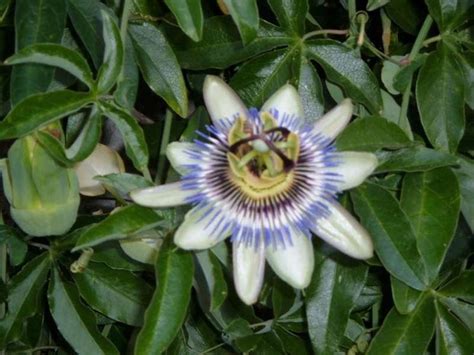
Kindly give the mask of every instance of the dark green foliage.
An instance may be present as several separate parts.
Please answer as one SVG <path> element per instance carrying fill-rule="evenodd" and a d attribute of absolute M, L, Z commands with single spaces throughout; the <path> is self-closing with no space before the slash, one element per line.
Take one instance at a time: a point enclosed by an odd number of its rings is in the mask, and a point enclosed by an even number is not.
<path fill-rule="evenodd" d="M 340 354 L 474 354 L 474 347 L 474 91 L 474 1 L 470 0 L 316 0 L 0 0 L 0 217 L 0 353 L 158 354 Z M 153 209 L 130 204 L 129 192 L 154 185 L 153 181 L 175 182 L 179 177 L 166 160 L 166 145 L 174 141 L 191 142 L 210 123 L 203 104 L 202 85 L 206 74 L 219 75 L 226 80 L 248 106 L 259 108 L 279 87 L 289 82 L 299 90 L 307 123 L 312 124 L 346 96 L 355 104 L 354 118 L 334 142 L 340 151 L 373 151 L 380 163 L 367 182 L 340 197 L 343 203 L 370 233 L 375 246 L 375 256 L 367 261 L 353 260 L 315 239 L 315 267 L 310 286 L 303 292 L 292 288 L 268 269 L 258 302 L 252 307 L 240 302 L 233 285 L 231 244 L 227 241 L 203 251 L 183 251 L 173 244 L 173 236 L 189 207 Z M 118 150 L 127 170 L 95 178 L 107 188 L 106 196 L 82 197 L 76 224 L 65 235 L 37 237 L 24 234 L 9 215 L 13 178 L 27 186 L 34 173 L 51 199 L 63 197 L 65 187 L 54 183 L 52 171 L 37 158 L 21 179 L 6 154 L 16 139 L 31 139 L 58 169 L 69 170 L 92 154 L 99 141 Z M 151 246 L 162 245 L 152 256 L 153 265 L 136 262 L 120 244 L 132 241 L 132 251 L 146 254 Z M 38 191 L 24 188 L 15 198 L 28 206 Z"/>

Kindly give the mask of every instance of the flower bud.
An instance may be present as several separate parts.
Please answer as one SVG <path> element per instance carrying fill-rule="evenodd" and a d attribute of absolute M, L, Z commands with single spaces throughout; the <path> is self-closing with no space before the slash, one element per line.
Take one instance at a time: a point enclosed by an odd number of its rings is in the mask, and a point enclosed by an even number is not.
<path fill-rule="evenodd" d="M 97 196 L 105 193 L 106 191 L 104 187 L 100 181 L 93 179 L 96 176 L 106 175 L 116 173 L 121 173 L 125 171 L 124 164 L 119 154 L 107 146 L 102 144 L 98 144 L 90 156 L 83 161 L 76 165 L 75 170 L 78 178 L 80 191 L 81 194 L 87 196 Z"/>
<path fill-rule="evenodd" d="M 12 145 L 8 153 L 8 158 L 3 176 L 3 181 L 5 194 L 10 204 L 10 211 L 13 219 L 23 231 L 30 235 L 35 236 L 61 235 L 68 231 L 76 220 L 80 200 L 77 180 L 73 170 L 59 165 L 36 140 L 33 136 L 28 136 L 19 139 Z"/>

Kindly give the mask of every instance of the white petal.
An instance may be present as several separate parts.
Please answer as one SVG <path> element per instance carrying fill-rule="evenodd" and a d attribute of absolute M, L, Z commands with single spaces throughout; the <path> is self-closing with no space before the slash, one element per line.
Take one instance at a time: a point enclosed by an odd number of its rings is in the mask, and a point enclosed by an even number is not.
<path fill-rule="evenodd" d="M 340 190 L 345 190 L 350 189 L 359 185 L 374 171 L 378 164 L 378 160 L 375 154 L 363 152 L 353 152 L 347 151 L 338 153 L 338 158 L 339 164 L 335 167 L 327 168 L 330 172 L 339 174 L 341 181 L 338 185 Z"/>
<path fill-rule="evenodd" d="M 335 202 L 329 206 L 330 214 L 327 218 L 322 218 L 318 220 L 318 227 L 312 231 L 325 241 L 349 256 L 358 259 L 367 259 L 373 257 L 373 246 L 372 241 L 366 230 L 341 206 Z"/>
<path fill-rule="evenodd" d="M 161 207 L 170 207 L 189 203 L 185 200 L 196 192 L 192 190 L 183 190 L 180 182 L 167 184 L 140 189 L 135 190 L 130 193 L 130 197 L 138 204 L 148 207 L 156 208 Z"/>
<path fill-rule="evenodd" d="M 234 282 L 237 294 L 244 303 L 250 305 L 256 302 L 258 298 L 263 283 L 265 263 L 265 248 L 262 242 L 257 249 L 252 246 L 248 247 L 243 243 L 233 243 L 233 270 Z"/>
<path fill-rule="evenodd" d="M 102 194 L 106 191 L 101 182 L 93 178 L 98 176 L 124 172 L 125 170 L 123 162 L 119 154 L 107 146 L 102 144 L 97 144 L 93 152 L 84 160 L 75 166 L 75 171 L 77 175 L 80 189 L 80 193 L 86 196 L 97 196 Z"/>
<path fill-rule="evenodd" d="M 212 247 L 230 235 L 230 229 L 224 229 L 220 223 L 219 225 L 220 218 L 215 218 L 215 214 L 211 213 L 203 217 L 205 211 L 196 207 L 187 213 L 183 222 L 177 230 L 174 237 L 174 241 L 177 246 L 183 249 L 189 250 L 192 249 L 198 249 L 198 250 L 210 248 Z"/>
<path fill-rule="evenodd" d="M 184 165 L 196 164 L 197 161 L 191 157 L 186 151 L 192 150 L 196 150 L 194 143 L 184 142 L 171 142 L 167 147 L 166 153 L 169 160 L 174 169 L 180 174 L 183 175 L 187 173 L 188 169 Z"/>
<path fill-rule="evenodd" d="M 229 119 L 233 118 L 237 114 L 246 117 L 247 115 L 247 109 L 245 105 L 231 87 L 218 77 L 211 75 L 207 75 L 204 82 L 203 91 L 204 100 L 211 119 L 215 125 L 221 120 L 226 118 Z"/>
<path fill-rule="evenodd" d="M 293 245 L 288 245 L 284 248 L 280 247 L 276 249 L 271 246 L 266 248 L 266 258 L 269 264 L 277 275 L 283 280 L 293 287 L 299 289 L 305 288 L 309 285 L 314 267 L 314 255 L 312 241 L 302 234 L 293 232 L 292 241 Z"/>
<path fill-rule="evenodd" d="M 264 104 L 260 110 L 268 112 L 272 109 L 278 110 L 281 114 L 285 113 L 291 115 L 293 115 L 298 118 L 302 121 L 304 120 L 304 112 L 301 99 L 297 90 L 291 84 L 286 84 L 274 93 Z"/>
<path fill-rule="evenodd" d="M 329 138 L 334 139 L 345 127 L 350 120 L 353 110 L 353 105 L 350 99 L 345 99 L 315 122 L 314 129 L 315 131 L 320 133 Z"/>

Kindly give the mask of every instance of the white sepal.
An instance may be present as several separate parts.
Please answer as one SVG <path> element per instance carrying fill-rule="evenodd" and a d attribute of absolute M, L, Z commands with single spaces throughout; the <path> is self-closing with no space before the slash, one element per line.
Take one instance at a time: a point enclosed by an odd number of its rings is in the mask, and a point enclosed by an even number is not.
<path fill-rule="evenodd" d="M 182 205 L 188 203 L 187 198 L 193 195 L 196 192 L 192 190 L 183 190 L 181 182 L 176 182 L 163 185 L 155 186 L 134 190 L 129 194 L 133 201 L 140 205 L 153 208 L 168 207 Z"/>
<path fill-rule="evenodd" d="M 313 246 L 311 240 L 302 233 L 292 232 L 292 245 L 288 245 L 285 247 L 274 248 L 273 246 L 268 246 L 266 250 L 266 257 L 269 264 L 277 275 L 284 281 L 293 287 L 299 289 L 305 288 L 309 285 L 314 267 L 314 259 Z"/>
<path fill-rule="evenodd" d="M 206 211 L 198 207 L 196 207 L 187 213 L 183 222 L 177 230 L 174 237 L 174 241 L 177 246 L 183 249 L 190 250 L 194 249 L 199 250 L 210 248 L 212 247 L 230 235 L 230 229 L 222 229 L 222 225 L 219 225 L 219 219 L 212 213 L 206 214 Z"/>
<path fill-rule="evenodd" d="M 189 169 L 185 166 L 188 165 L 195 164 L 198 162 L 190 156 L 188 152 L 196 149 L 194 143 L 184 142 L 173 142 L 168 145 L 166 150 L 166 154 L 172 166 L 179 174 L 183 175 L 187 173 Z"/>
<path fill-rule="evenodd" d="M 350 99 L 344 99 L 344 100 L 328 112 L 315 122 L 314 127 L 314 131 L 323 135 L 326 137 L 333 139 L 344 129 L 350 120 L 353 110 L 353 105 Z"/>
<path fill-rule="evenodd" d="M 262 242 L 256 249 L 252 246 L 245 246 L 245 243 L 234 242 L 232 247 L 233 249 L 233 270 L 234 282 L 237 294 L 242 301 L 248 305 L 255 303 L 258 299 L 259 294 L 263 283 L 265 263 L 265 248 Z"/>
<path fill-rule="evenodd" d="M 334 202 L 329 205 L 329 213 L 328 217 L 318 219 L 317 224 L 317 228 L 313 229 L 313 232 L 322 239 L 345 254 L 357 259 L 367 259 L 373 257 L 373 243 L 367 231 L 356 221 L 354 217 L 350 214 L 338 203 Z"/>
<path fill-rule="evenodd" d="M 363 152 L 352 152 L 348 151 L 337 153 L 338 166 L 330 167 L 327 170 L 340 176 L 336 177 L 342 181 L 337 184 L 340 191 L 350 189 L 359 185 L 369 176 L 370 176 L 377 166 L 378 162 L 376 155 L 371 153 Z"/>
<path fill-rule="evenodd" d="M 268 112 L 272 109 L 278 110 L 280 115 L 287 114 L 291 116 L 294 115 L 294 117 L 299 119 L 302 123 L 304 120 L 304 112 L 302 102 L 298 92 L 292 85 L 286 84 L 276 91 L 264 104 L 260 110 L 264 112 Z"/>
<path fill-rule="evenodd" d="M 219 122 L 223 119 L 231 119 L 237 115 L 247 117 L 247 108 L 232 88 L 221 79 L 219 77 L 211 75 L 207 75 L 204 82 L 203 91 L 203 95 L 206 107 L 212 120 L 213 124 L 219 126 Z"/>

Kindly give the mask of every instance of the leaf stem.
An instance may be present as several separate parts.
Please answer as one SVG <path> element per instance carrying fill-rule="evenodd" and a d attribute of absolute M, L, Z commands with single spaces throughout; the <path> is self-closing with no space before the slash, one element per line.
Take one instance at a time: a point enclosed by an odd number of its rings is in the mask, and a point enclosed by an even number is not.
<path fill-rule="evenodd" d="M 348 15 L 351 22 L 356 13 L 356 0 L 349 0 L 347 5 L 348 7 Z"/>
<path fill-rule="evenodd" d="M 432 37 L 424 41 L 423 42 L 423 47 L 425 47 L 432 43 L 440 41 L 442 38 L 441 34 L 436 36 Z"/>
<path fill-rule="evenodd" d="M 131 0 L 124 0 L 123 4 L 122 15 L 120 25 L 120 31 L 122 40 L 125 46 L 125 42 L 128 24 L 129 17 L 132 3 Z"/>
<path fill-rule="evenodd" d="M 164 171 L 166 159 L 166 149 L 168 145 L 171 128 L 172 124 L 173 114 L 171 110 L 167 109 L 165 116 L 165 122 L 162 137 L 159 154 L 158 161 L 157 172 L 155 178 L 155 183 L 160 184 L 164 179 Z"/>
<path fill-rule="evenodd" d="M 349 30 L 326 29 L 325 29 L 321 29 L 323 30 L 317 30 L 306 33 L 302 38 L 303 42 L 311 37 L 321 35 L 326 35 L 330 34 L 339 35 L 349 35 Z"/>

